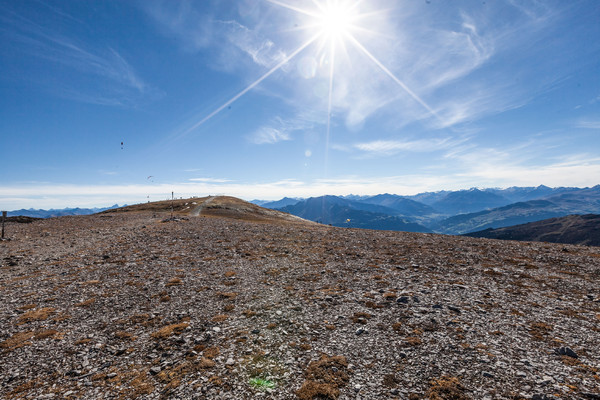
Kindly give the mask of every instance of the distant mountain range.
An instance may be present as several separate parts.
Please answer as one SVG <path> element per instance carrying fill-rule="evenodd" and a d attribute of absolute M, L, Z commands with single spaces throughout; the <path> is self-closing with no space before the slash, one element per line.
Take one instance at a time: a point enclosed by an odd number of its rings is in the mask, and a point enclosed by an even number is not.
<path fill-rule="evenodd" d="M 116 204 L 110 207 L 100 208 L 75 208 L 53 209 L 46 210 L 42 209 L 32 209 L 34 208 L 16 210 L 7 212 L 7 216 L 23 216 L 37 218 L 47 218 L 63 216 L 76 215 L 87 215 L 92 214 L 111 209 L 120 207 Z"/>
<path fill-rule="evenodd" d="M 481 231 L 466 234 L 464 236 L 507 240 L 552 242 L 555 243 L 564 243 L 596 246 L 600 246 L 600 215 L 590 214 L 585 215 L 571 215 L 564 217 L 547 219 L 540 221 L 508 227 L 496 229 L 488 229 Z"/>
<path fill-rule="evenodd" d="M 403 196 L 392 194 L 381 194 L 373 196 L 350 195 L 346 196 L 324 196 L 305 199 L 286 197 L 277 201 L 255 200 L 251 202 L 263 207 L 282 211 L 313 221 L 340 227 L 437 233 L 457 235 L 524 224 L 554 218 L 559 218 L 575 214 L 600 214 L 600 185 L 589 188 L 571 188 L 567 187 L 551 188 L 543 185 L 536 187 L 513 187 L 506 189 L 473 189 L 454 191 L 428 192 L 410 196 Z M 115 205 L 107 208 L 74 208 L 43 210 L 34 209 L 10 211 L 9 216 L 21 215 L 31 217 L 44 218 L 68 215 L 85 215 L 119 207 Z"/>
<path fill-rule="evenodd" d="M 354 201 L 335 196 L 323 196 L 300 201 L 294 204 L 277 209 L 305 219 L 340 227 L 419 232 L 432 232 L 427 228 L 406 218 L 401 217 L 402 213 L 398 210 L 376 204 Z"/>
<path fill-rule="evenodd" d="M 265 208 L 276 209 L 282 208 L 287 206 L 296 204 L 304 199 L 292 198 L 285 197 L 278 201 L 276 201 L 266 202 L 261 204 L 257 203 L 254 203 L 260 206 Z"/>
<path fill-rule="evenodd" d="M 438 233 L 461 234 L 492 228 L 498 228 L 538 221 L 550 218 L 561 217 L 573 214 L 600 214 L 600 186 L 596 186 L 590 189 L 576 189 L 568 191 L 560 191 L 556 194 L 545 198 L 510 204 L 505 206 L 472 213 L 453 216 L 441 221 L 431 224 L 431 229 Z"/>
<path fill-rule="evenodd" d="M 263 207 L 276 209 L 311 220 L 336 226 L 352 227 L 452 234 L 463 234 L 493 228 L 499 228 L 574 214 L 600 214 L 600 185 L 589 188 L 552 188 L 542 185 L 537 187 L 513 187 L 506 189 L 474 189 L 455 191 L 427 192 L 411 196 L 402 196 L 391 194 L 382 194 L 374 196 L 324 196 L 305 199 L 297 199 L 285 198 L 276 202 L 262 202 Z"/>

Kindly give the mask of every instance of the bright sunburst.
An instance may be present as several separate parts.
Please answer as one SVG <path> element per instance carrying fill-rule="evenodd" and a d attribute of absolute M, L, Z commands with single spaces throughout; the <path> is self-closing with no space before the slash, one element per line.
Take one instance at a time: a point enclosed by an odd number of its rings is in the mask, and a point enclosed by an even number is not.
<path fill-rule="evenodd" d="M 290 10 L 300 15 L 308 17 L 308 23 L 302 26 L 298 26 L 299 29 L 310 33 L 310 37 L 304 42 L 263 75 L 204 118 L 181 134 L 184 135 L 194 130 L 208 120 L 254 88 L 310 46 L 317 42 L 320 42 L 318 53 L 321 53 L 320 59 L 327 59 L 329 76 L 326 143 L 328 148 L 333 101 L 333 96 L 336 53 L 340 47 L 353 46 L 361 54 L 395 83 L 433 116 L 439 119 L 434 110 L 427 104 L 363 45 L 359 39 L 358 34 L 366 32 L 374 33 L 372 29 L 361 25 L 362 20 L 370 14 L 364 14 L 359 11 L 362 0 L 312 0 L 313 7 L 301 7 L 286 0 L 265 0 L 270 3 Z M 376 14 L 385 11 L 381 10 L 369 13 Z"/>
<path fill-rule="evenodd" d="M 320 13 L 317 13 L 315 17 L 317 25 L 327 37 L 334 39 L 335 38 L 339 38 L 350 33 L 354 23 L 358 17 L 355 6 L 347 1 L 329 1 L 325 4 L 317 3 Z"/>

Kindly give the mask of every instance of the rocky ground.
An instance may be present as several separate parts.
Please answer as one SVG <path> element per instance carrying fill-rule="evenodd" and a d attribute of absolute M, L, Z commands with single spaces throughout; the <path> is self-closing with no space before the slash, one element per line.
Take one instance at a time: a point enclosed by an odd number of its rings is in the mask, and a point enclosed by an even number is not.
<path fill-rule="evenodd" d="M 488 240 L 427 234 L 344 229 L 275 219 L 270 222 L 204 215 L 170 219 L 156 209 L 34 221 L 28 224 L 7 223 L 6 236 L 12 240 L 0 243 L 0 397 L 10 399 L 115 399 L 119 398 L 230 399 L 600 399 L 600 249 L 592 247 Z"/>

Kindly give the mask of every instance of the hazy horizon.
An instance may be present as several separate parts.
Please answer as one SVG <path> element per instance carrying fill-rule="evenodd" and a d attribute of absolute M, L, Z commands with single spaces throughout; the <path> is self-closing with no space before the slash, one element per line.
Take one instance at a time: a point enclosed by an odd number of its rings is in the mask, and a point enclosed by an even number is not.
<path fill-rule="evenodd" d="M 103 1 L 0 1 L 0 42 L 4 59 L 0 66 L 0 146 L 4 149 L 0 174 L 0 209 L 90 207 L 161 200 L 167 198 L 225 194 L 249 200 L 334 195 L 391 193 L 405 195 L 444 190 L 519 186 L 592 187 L 600 183 L 600 40 L 600 8 L 596 1 L 501 1 L 487 2 L 309 0 Z"/>
<path fill-rule="evenodd" d="M 74 208 L 98 209 L 109 208 L 116 206 L 121 207 L 129 205 L 142 204 L 149 201 L 160 201 L 171 200 L 171 192 L 167 193 L 156 193 L 153 200 L 147 198 L 142 200 L 136 199 L 132 199 L 131 201 L 107 202 L 101 204 L 91 203 L 84 204 L 52 205 L 45 207 L 40 207 L 39 204 L 28 207 L 17 207 L 2 209 L 10 212 L 24 209 L 27 210 L 31 209 L 38 210 L 49 210 L 54 209 L 58 210 Z M 261 197 L 244 197 L 234 196 L 249 202 L 256 201 L 277 201 L 286 198 L 308 199 L 313 197 L 332 196 L 346 197 L 349 196 L 362 196 L 366 197 L 386 194 L 411 197 L 418 194 L 442 192 L 465 191 L 476 189 L 484 191 L 490 189 L 501 190 L 508 189 L 511 187 L 494 187 L 482 188 L 473 187 L 454 190 L 443 190 L 428 192 L 421 192 L 410 195 L 387 192 L 373 193 L 354 193 L 340 194 L 324 193 L 307 196 L 301 196 L 281 195 L 273 198 Z M 210 196 L 233 196 L 231 194 L 217 193 L 202 195 L 196 195 L 188 193 L 184 195 L 181 194 L 177 195 L 173 191 L 174 199 L 181 199 L 196 198 Z M 579 189 L 587 189 L 592 187 L 576 187 L 572 186 L 568 188 Z M 538 185 L 534 187 L 546 186 L 547 185 Z M 554 187 L 551 189 L 556 189 L 559 187 Z"/>

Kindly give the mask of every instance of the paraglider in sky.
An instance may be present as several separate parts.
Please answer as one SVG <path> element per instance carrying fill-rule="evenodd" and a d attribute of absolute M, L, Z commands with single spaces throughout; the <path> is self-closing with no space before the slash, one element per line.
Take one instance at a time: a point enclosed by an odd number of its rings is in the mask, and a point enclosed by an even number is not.
<path fill-rule="evenodd" d="M 123 142 L 121 142 L 121 149 L 123 149 Z"/>

